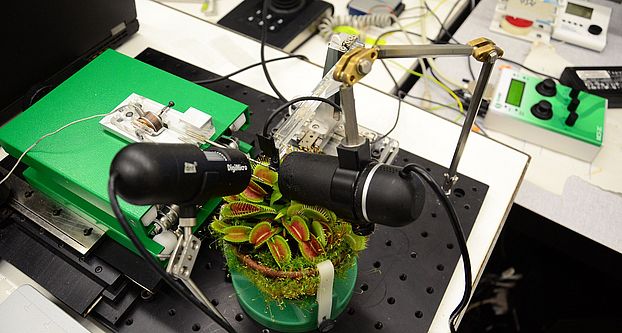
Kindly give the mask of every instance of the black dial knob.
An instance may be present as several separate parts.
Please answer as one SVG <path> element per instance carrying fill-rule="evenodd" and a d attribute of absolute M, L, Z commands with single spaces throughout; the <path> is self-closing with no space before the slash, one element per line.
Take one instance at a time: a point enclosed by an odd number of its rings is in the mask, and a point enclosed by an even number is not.
<path fill-rule="evenodd" d="M 544 96 L 550 97 L 555 96 L 556 92 L 556 85 L 554 80 L 550 79 L 545 79 L 536 85 L 536 91 L 540 94 Z"/>
<path fill-rule="evenodd" d="M 543 120 L 547 120 L 551 119 L 553 115 L 553 111 L 551 103 L 545 100 L 541 100 L 541 101 L 533 105 L 531 109 L 531 113 L 537 118 Z"/>
<path fill-rule="evenodd" d="M 588 27 L 588 31 L 590 34 L 597 35 L 601 34 L 603 29 L 599 25 L 595 25 L 593 24 Z"/>
<path fill-rule="evenodd" d="M 580 90 L 575 88 L 572 88 L 569 94 L 569 97 L 571 97 L 571 99 L 577 99 L 580 92 Z"/>
<path fill-rule="evenodd" d="M 580 103 L 579 99 L 573 98 L 570 103 L 569 103 L 567 107 L 568 111 L 573 112 L 575 112 L 577 109 Z"/>
<path fill-rule="evenodd" d="M 578 113 L 574 112 L 570 112 L 566 120 L 565 119 L 565 124 L 570 127 L 574 126 L 579 116 Z"/>

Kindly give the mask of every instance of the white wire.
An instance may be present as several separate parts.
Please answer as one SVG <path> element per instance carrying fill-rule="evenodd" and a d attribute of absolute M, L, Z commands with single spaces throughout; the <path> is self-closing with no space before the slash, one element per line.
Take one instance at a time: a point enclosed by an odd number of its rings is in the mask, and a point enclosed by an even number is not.
<path fill-rule="evenodd" d="M 116 111 L 116 110 L 108 113 L 102 114 L 98 114 L 79 119 L 66 124 L 54 131 L 44 135 L 39 138 L 21 154 L 17 161 L 11 169 L 4 178 L 0 181 L 0 185 L 4 183 L 11 175 L 15 170 L 21 161 L 26 155 L 29 152 L 33 149 L 44 139 L 48 137 L 56 134 L 66 128 L 77 123 L 92 119 L 99 117 L 103 117 L 112 113 Z"/>

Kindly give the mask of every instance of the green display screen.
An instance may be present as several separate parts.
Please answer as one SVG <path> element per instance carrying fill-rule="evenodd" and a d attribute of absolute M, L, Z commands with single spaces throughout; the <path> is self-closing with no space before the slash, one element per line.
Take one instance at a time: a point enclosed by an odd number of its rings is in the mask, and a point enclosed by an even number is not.
<path fill-rule="evenodd" d="M 568 2 L 566 10 L 566 13 L 582 17 L 589 19 L 591 19 L 592 14 L 593 12 L 593 8 L 588 7 L 575 4 L 571 2 Z"/>
<path fill-rule="evenodd" d="M 520 107 L 521 102 L 525 86 L 525 82 L 513 79 L 512 78 L 510 85 L 506 98 L 506 103 L 518 107 Z"/>

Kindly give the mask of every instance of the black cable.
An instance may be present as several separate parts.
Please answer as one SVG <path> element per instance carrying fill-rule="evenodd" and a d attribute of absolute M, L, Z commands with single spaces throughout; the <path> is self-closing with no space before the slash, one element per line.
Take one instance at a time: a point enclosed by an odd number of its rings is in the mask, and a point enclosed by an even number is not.
<path fill-rule="evenodd" d="M 456 322 L 461 312 L 465 309 L 469 302 L 472 290 L 472 276 L 470 259 L 465 235 L 456 212 L 452 203 L 441 187 L 426 170 L 415 164 L 408 164 L 400 171 L 400 175 L 405 176 L 409 172 L 413 172 L 417 174 L 427 182 L 433 190 L 447 212 L 454 232 L 456 237 L 459 249 L 463 260 L 465 279 L 465 283 L 464 292 L 461 300 L 450 316 L 449 323 L 451 333 L 456 332 Z"/>
<path fill-rule="evenodd" d="M 323 102 L 329 104 L 337 110 L 342 111 L 341 107 L 333 101 L 325 98 L 313 96 L 307 96 L 295 98 L 281 105 L 273 111 L 270 115 L 266 120 L 264 124 L 262 133 L 264 137 L 268 138 L 268 128 L 270 124 L 276 116 L 285 110 L 290 106 L 296 103 L 303 101 L 313 100 Z"/>
<path fill-rule="evenodd" d="M 164 270 L 155 260 L 140 241 L 132 229 L 120 208 L 116 195 L 115 183 L 118 176 L 115 172 L 110 177 L 108 184 L 108 193 L 111 206 L 114 214 L 127 236 L 149 266 L 153 270 L 172 288 L 183 298 L 189 301 L 193 304 L 229 333 L 234 333 L 236 332 L 230 324 L 208 308 L 179 284 L 170 276 Z"/>
<path fill-rule="evenodd" d="M 266 65 L 265 54 L 265 47 L 267 36 L 267 13 L 269 6 L 269 0 L 263 0 L 262 17 L 262 21 L 263 23 L 261 27 L 261 39 L 260 54 L 261 64 L 267 81 L 272 89 L 281 101 L 287 102 L 287 100 L 280 92 L 276 87 L 269 73 Z"/>
<path fill-rule="evenodd" d="M 450 40 L 458 44 L 463 44 L 456 39 L 455 39 L 453 35 L 447 28 L 445 24 L 446 22 L 441 21 L 434 11 L 433 12 L 429 6 L 428 6 L 427 2 L 424 2 L 425 7 L 440 25 L 441 26 L 441 30 L 445 32 L 448 36 Z M 475 80 L 475 76 L 472 67 L 470 60 L 470 57 L 467 57 L 467 63 L 469 71 L 470 77 L 471 75 L 472 80 Z M 457 1 L 452 8 L 450 12 L 451 14 L 455 8 L 455 7 L 458 3 L 458 1 Z"/>
<path fill-rule="evenodd" d="M 206 84 L 218 82 L 229 78 L 240 73 L 255 67 L 262 65 L 262 62 L 259 62 L 252 64 L 231 73 L 226 75 L 222 76 L 216 78 L 193 81 L 191 82 L 198 84 Z M 291 55 L 271 59 L 265 61 L 266 64 L 272 62 L 283 60 L 287 59 L 296 58 L 303 60 L 308 60 L 307 56 L 301 55 Z"/>
<path fill-rule="evenodd" d="M 516 61 L 504 58 L 499 58 L 498 60 L 507 62 L 518 66 L 533 73 L 549 78 L 557 80 L 559 80 L 559 78 L 555 77 L 539 72 L 528 67 Z"/>
<path fill-rule="evenodd" d="M 424 5 L 430 13 L 440 25 L 441 29 L 442 30 L 449 36 L 451 40 L 458 44 L 462 44 L 454 38 L 452 33 L 447 29 L 444 23 L 428 5 L 426 1 L 424 1 Z"/>
<path fill-rule="evenodd" d="M 392 133 L 395 128 L 396 128 L 400 118 L 402 102 L 406 94 L 402 91 L 398 91 L 398 106 L 397 111 L 396 118 L 393 125 L 389 131 L 372 141 L 371 144 L 374 144 L 381 141 L 382 140 Z"/>

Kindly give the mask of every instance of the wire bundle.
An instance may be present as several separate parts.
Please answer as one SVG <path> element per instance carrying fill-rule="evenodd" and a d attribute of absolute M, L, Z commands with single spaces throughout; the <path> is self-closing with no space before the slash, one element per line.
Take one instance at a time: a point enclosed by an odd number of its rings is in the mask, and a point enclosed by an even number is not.
<path fill-rule="evenodd" d="M 395 15 L 391 14 L 369 14 L 365 15 L 342 15 L 326 17 L 322 20 L 318 27 L 319 33 L 325 40 L 329 40 L 333 33 L 336 27 L 345 26 L 356 28 L 356 29 L 371 26 L 375 26 L 381 28 L 387 27 L 393 24 Z"/>

